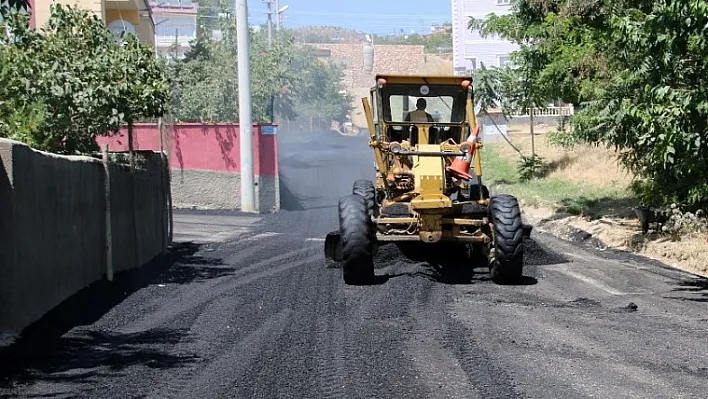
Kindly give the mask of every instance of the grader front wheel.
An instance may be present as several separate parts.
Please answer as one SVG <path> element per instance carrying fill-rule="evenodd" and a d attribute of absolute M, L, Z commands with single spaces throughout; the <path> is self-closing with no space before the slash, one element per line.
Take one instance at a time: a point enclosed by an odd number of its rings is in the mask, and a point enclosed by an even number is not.
<path fill-rule="evenodd" d="M 352 194 L 341 198 L 338 205 L 340 229 L 341 234 L 343 277 L 346 284 L 362 284 L 374 277 L 374 240 L 373 229 L 367 201 L 362 195 Z"/>
<path fill-rule="evenodd" d="M 495 243 L 495 256 L 490 265 L 490 272 L 492 280 L 499 284 L 512 283 L 521 279 L 523 270 L 523 247 L 524 229 L 522 223 L 520 208 L 517 199 L 510 195 L 499 195 L 491 198 L 489 205 L 490 217 L 494 225 Z"/>

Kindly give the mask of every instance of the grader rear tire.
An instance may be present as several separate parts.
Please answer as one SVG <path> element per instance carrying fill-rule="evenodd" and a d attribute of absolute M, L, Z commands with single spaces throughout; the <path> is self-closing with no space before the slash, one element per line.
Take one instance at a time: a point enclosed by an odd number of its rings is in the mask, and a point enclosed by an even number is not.
<path fill-rule="evenodd" d="M 491 198 L 489 205 L 491 219 L 494 225 L 495 241 L 495 257 L 490 266 L 490 272 L 492 280 L 499 284 L 509 284 L 521 279 L 523 271 L 523 228 L 520 209 L 517 199 L 510 195 L 498 195 Z"/>
<path fill-rule="evenodd" d="M 340 199 L 338 206 L 342 248 L 343 281 L 348 285 L 359 284 L 364 284 L 374 277 L 374 239 L 372 222 L 368 212 L 367 200 L 363 196 L 356 194 L 351 194 Z"/>

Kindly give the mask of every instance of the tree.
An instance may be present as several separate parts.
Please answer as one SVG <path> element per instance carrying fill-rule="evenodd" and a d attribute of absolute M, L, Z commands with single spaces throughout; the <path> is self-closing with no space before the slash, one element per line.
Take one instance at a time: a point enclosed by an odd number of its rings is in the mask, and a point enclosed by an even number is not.
<path fill-rule="evenodd" d="M 652 205 L 659 205 L 671 202 L 697 207 L 708 205 L 708 169 L 706 136 L 708 115 L 708 48 L 705 29 L 708 23 L 708 2 L 667 0 L 614 1 L 606 0 L 587 2 L 560 0 L 518 0 L 513 4 L 512 13 L 501 17 L 490 16 L 483 21 L 472 21 L 470 26 L 525 45 L 521 50 L 522 55 L 532 52 L 539 55 L 538 64 L 532 65 L 526 56 L 519 57 L 521 63 L 527 63 L 535 74 L 534 82 L 548 98 L 558 98 L 582 107 L 570 120 L 574 136 L 586 142 L 614 147 L 620 154 L 622 163 L 640 179 L 632 186 L 642 202 Z"/>
<path fill-rule="evenodd" d="M 343 120 L 349 109 L 349 97 L 342 95 L 341 70 L 332 64 L 321 62 L 310 52 L 310 48 L 295 45 L 294 38 L 286 31 L 281 31 L 268 49 L 266 34 L 262 32 L 250 32 L 250 55 L 252 107 L 253 120 L 259 122 L 270 121 L 272 116 L 292 120 L 302 115 L 311 116 L 316 115 L 332 119 Z M 222 35 L 221 40 L 214 40 L 199 34 L 184 59 L 171 64 L 172 88 L 175 98 L 170 111 L 175 120 L 198 122 L 238 122 L 238 86 L 236 32 L 233 18 L 223 17 L 220 23 Z"/>
<path fill-rule="evenodd" d="M 3 8 L 2 15 L 8 27 L 0 27 L 0 134 L 23 141 L 39 149 L 66 154 L 87 153 L 97 151 L 96 136 L 118 131 L 127 118 L 156 107 L 159 112 L 162 95 L 158 92 L 166 89 L 160 68 L 145 61 L 132 69 L 131 76 L 122 73 L 128 66 L 120 61 L 155 58 L 150 49 L 127 46 L 122 47 L 117 44 L 112 34 L 93 13 L 61 5 L 54 5 L 48 22 L 39 30 L 29 30 L 27 14 Z M 31 128 L 20 128 L 23 119 L 27 119 Z M 126 104 L 131 104 L 131 112 L 126 114 Z"/>
<path fill-rule="evenodd" d="M 642 179 L 632 186 L 642 201 L 650 205 L 660 205 L 673 202 L 695 208 L 706 206 L 708 202 L 708 42 L 705 29 L 708 24 L 708 2 L 702 1 L 685 2 L 672 0 L 652 1 L 645 0 L 611 17 L 611 29 L 607 34 L 607 59 L 614 74 L 598 92 L 597 96 L 575 119 L 576 134 L 586 141 L 602 143 L 617 149 L 625 166 Z"/>
<path fill-rule="evenodd" d="M 0 1 L 0 4 L 5 3 L 6 3 L 9 8 L 17 10 L 28 10 L 32 7 L 30 7 L 29 0 L 3 0 L 5 1 Z"/>
<path fill-rule="evenodd" d="M 298 85 L 295 89 L 295 101 L 298 105 L 297 110 L 297 116 L 307 120 L 314 119 L 322 119 L 328 122 L 334 120 L 341 122 L 344 121 L 350 110 L 351 97 L 345 93 L 342 83 L 342 69 L 336 64 L 320 60 L 312 54 L 312 48 L 308 46 L 302 46 L 297 48 L 291 68 L 292 74 L 299 76 Z"/>
<path fill-rule="evenodd" d="M 119 116 L 121 124 L 127 125 L 131 168 L 134 168 L 133 143 L 133 123 L 141 117 L 160 117 L 165 113 L 170 94 L 166 71 L 163 65 L 159 64 L 152 49 L 144 45 L 133 34 L 124 34 L 121 38 L 121 46 L 113 65 L 113 69 L 115 77 L 113 81 L 114 95 L 114 107 L 112 112 Z"/>

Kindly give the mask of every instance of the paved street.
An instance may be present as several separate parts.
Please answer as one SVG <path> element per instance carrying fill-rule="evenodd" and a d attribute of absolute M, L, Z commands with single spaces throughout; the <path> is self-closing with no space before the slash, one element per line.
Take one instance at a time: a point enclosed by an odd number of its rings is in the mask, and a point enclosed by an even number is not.
<path fill-rule="evenodd" d="M 444 271 L 454 259 L 441 259 L 437 265 L 404 257 L 394 245 L 381 248 L 377 261 L 378 284 L 360 287 L 343 285 L 341 270 L 327 267 L 323 257 L 323 236 L 337 227 L 336 198 L 350 192 L 353 180 L 373 177 L 373 157 L 363 137 L 347 138 L 329 134 L 322 144 L 313 134 L 290 137 L 280 134 L 283 212 L 271 215 L 243 215 L 233 212 L 177 211 L 175 240 L 181 241 L 174 265 L 155 265 L 121 278 L 115 287 L 89 291 L 81 307 L 66 307 L 54 317 L 63 328 L 41 330 L 36 341 L 14 354 L 15 359 L 3 366 L 0 397 L 169 398 L 476 398 L 705 398 L 708 378 L 708 285 L 689 276 L 611 251 L 593 252 L 535 232 L 528 244 L 524 284 L 502 287 L 489 281 L 486 269 L 478 269 L 471 282 L 455 280 Z"/>

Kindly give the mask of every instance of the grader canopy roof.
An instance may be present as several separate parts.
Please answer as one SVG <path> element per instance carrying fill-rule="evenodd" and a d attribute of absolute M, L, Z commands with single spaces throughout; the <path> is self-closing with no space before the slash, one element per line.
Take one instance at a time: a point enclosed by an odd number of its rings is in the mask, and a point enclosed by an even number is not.
<path fill-rule="evenodd" d="M 416 103 L 421 97 L 427 101 L 425 111 L 432 115 L 436 124 L 459 124 L 465 121 L 465 109 L 467 93 L 471 84 L 471 78 L 466 77 L 401 75 L 376 75 L 377 86 L 380 91 L 384 121 L 388 123 L 404 123 L 406 115 L 410 110 L 416 109 Z"/>

